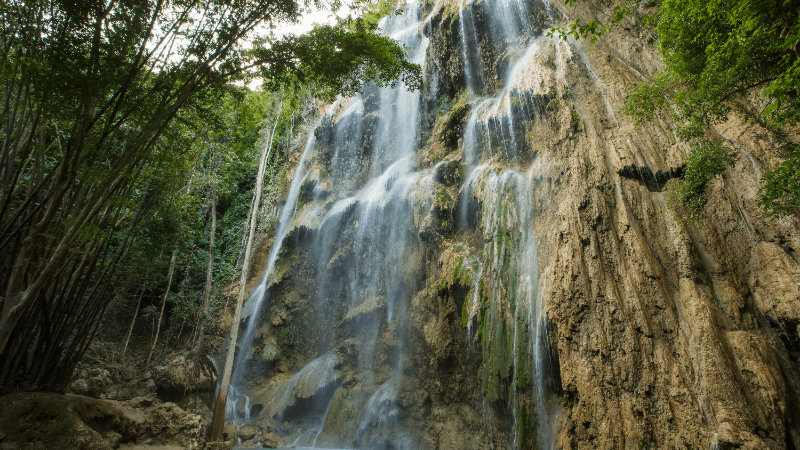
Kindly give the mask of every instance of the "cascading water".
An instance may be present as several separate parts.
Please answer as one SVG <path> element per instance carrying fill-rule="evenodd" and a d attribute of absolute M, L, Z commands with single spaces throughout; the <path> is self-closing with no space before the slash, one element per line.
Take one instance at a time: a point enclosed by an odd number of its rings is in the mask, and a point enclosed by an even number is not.
<path fill-rule="evenodd" d="M 409 437 L 393 429 L 399 424 L 390 418 L 397 415 L 396 386 L 402 357 L 402 345 L 390 352 L 389 373 L 376 373 L 379 334 L 389 331 L 398 341 L 402 340 L 405 301 L 409 295 L 403 272 L 406 249 L 414 245 L 408 238 L 412 224 L 412 190 L 420 176 L 410 169 L 410 161 L 417 143 L 419 116 L 419 95 L 401 85 L 396 88 L 366 87 L 362 98 L 336 102 L 325 121 L 336 121 L 331 138 L 320 146 L 331 145 L 330 174 L 345 182 L 331 189 L 315 189 L 311 203 L 321 201 L 321 197 L 339 199 L 325 209 L 313 247 L 318 266 L 317 319 L 319 326 L 331 330 L 329 337 L 335 336 L 337 328 L 346 328 L 360 341 L 351 356 L 357 361 L 358 370 L 352 375 L 366 386 L 380 386 L 369 399 L 360 424 L 352 440 L 371 446 L 390 445 L 396 448 L 411 448 Z M 338 378 L 330 369 L 339 361 L 333 354 L 328 354 L 307 365 L 293 378 L 281 386 L 266 404 L 265 411 L 284 421 L 292 421 L 301 407 L 303 416 L 316 416 L 280 430 L 296 445 L 313 445 L 322 430 L 329 403 L 319 409 L 301 400 L 317 396 L 320 390 L 337 382 Z M 288 200 L 282 214 L 263 280 L 248 302 L 250 318 L 241 342 L 242 349 L 249 349 L 256 333 L 263 303 L 268 300 L 268 287 L 282 243 L 290 228 L 301 186 L 311 178 L 305 162 L 316 141 L 312 135 L 304 152 L 293 181 Z M 382 31 L 409 48 L 409 60 L 420 64 L 424 62 L 428 41 L 420 32 L 421 7 L 415 3 L 406 8 L 403 16 L 390 16 L 382 25 Z M 229 402 L 229 419 L 239 423 L 249 418 L 236 413 L 249 358 L 249 351 L 241 351 L 238 357 Z M 342 271 L 327 270 L 342 245 L 350 245 L 353 251 L 345 257 L 347 269 Z M 348 311 L 341 323 L 331 322 L 328 312 L 344 308 Z M 323 339 L 318 345 L 320 351 L 331 350 L 333 339 Z M 372 160 L 366 169 L 359 162 L 364 159 Z M 365 101 L 375 110 L 365 114 Z M 354 180 L 373 179 L 365 184 Z"/>
<path fill-rule="evenodd" d="M 287 445 L 407 449 L 424 447 L 419 431 L 408 425 L 414 402 L 407 400 L 410 387 L 409 302 L 422 288 L 426 258 L 425 226 L 448 228 L 446 221 L 427 214 L 435 205 L 434 181 L 447 164 L 425 169 L 419 158 L 421 117 L 425 110 L 418 92 L 408 92 L 403 85 L 393 88 L 366 86 L 360 97 L 337 100 L 309 139 L 293 179 L 262 281 L 248 302 L 249 322 L 243 336 L 229 398 L 228 419 L 240 423 L 251 420 L 250 405 L 259 405 L 260 414 Z M 557 411 L 548 395 L 548 348 L 534 225 L 533 193 L 541 164 L 525 147 L 525 123 L 540 114 L 548 94 L 534 92 L 538 74 L 530 69 L 540 47 L 542 26 L 550 21 L 548 6 L 513 0 L 462 3 L 458 19 L 465 84 L 471 106 L 460 145 L 462 179 L 454 229 L 465 237 L 476 233 L 492 238 L 470 249 L 460 272 L 468 281 L 462 323 L 471 346 L 480 343 L 482 410 L 493 409 L 498 399 L 506 399 L 512 422 L 508 444 L 515 448 L 529 447 L 552 448 Z M 254 353 L 271 356 L 281 350 L 258 330 L 273 290 L 273 275 L 281 258 L 290 258 L 289 241 L 302 248 L 308 261 L 309 307 L 305 320 L 314 325 L 305 334 L 308 355 L 317 355 L 291 377 L 274 376 L 277 383 L 264 398 L 247 389 Z M 420 3 L 409 3 L 401 16 L 391 15 L 381 23 L 381 31 L 406 45 L 409 60 L 424 65 L 429 44 Z M 272 321 L 286 333 L 293 316 L 290 310 Z M 485 62 L 485 53 L 505 55 L 490 71 Z M 265 347 L 261 352 L 250 351 L 255 344 Z"/>
<path fill-rule="evenodd" d="M 297 202 L 301 185 L 307 175 L 304 171 L 306 161 L 314 143 L 313 133 L 309 138 L 302 155 L 286 203 L 280 217 L 274 245 L 270 252 L 266 270 L 261 282 L 248 299 L 243 315 L 251 317 L 240 342 L 240 348 L 247 349 L 251 347 L 258 321 L 259 313 L 263 303 L 266 299 L 266 291 L 270 276 L 273 272 L 280 248 L 280 244 L 287 233 Z M 235 423 L 240 424 L 250 421 L 250 400 L 243 392 L 243 382 L 242 377 L 245 372 L 249 357 L 249 352 L 239 352 L 234 366 L 233 375 L 227 399 L 226 410 L 226 419 Z"/>
<path fill-rule="evenodd" d="M 536 178 L 543 162 L 536 159 L 524 175 L 507 165 L 518 165 L 528 159 L 525 126 L 540 115 L 550 97 L 536 92 L 535 85 L 543 73 L 531 68 L 533 59 L 540 58 L 541 43 L 545 38 L 525 35 L 519 31 L 531 29 L 525 4 L 513 1 L 481 2 L 502 25 L 491 29 L 499 30 L 491 41 L 505 43 L 507 55 L 520 55 L 505 74 L 505 79 L 496 96 L 476 100 L 464 128 L 463 158 L 468 176 L 459 195 L 461 205 L 468 205 L 472 199 L 482 198 L 482 222 L 478 225 L 484 235 L 497 238 L 483 246 L 482 276 L 493 283 L 483 289 L 489 305 L 484 313 L 483 352 L 483 392 L 491 398 L 498 398 L 490 379 L 499 373 L 501 378 L 512 376 L 510 400 L 514 421 L 511 448 L 521 448 L 525 440 L 537 442 L 539 448 L 553 448 L 555 443 L 555 427 L 558 411 L 553 401 L 548 398 L 550 375 L 546 320 L 541 295 L 532 193 L 536 187 Z M 519 389 L 530 381 L 533 385 L 533 406 L 520 396 Z M 466 207 L 459 211 L 460 228 L 469 229 L 470 213 Z M 532 424 L 526 418 L 532 415 L 536 417 L 537 438 L 531 439 L 525 436 Z M 471 57 L 464 55 L 464 72 L 469 74 Z M 549 7 L 544 5 L 548 23 L 552 20 Z M 486 328 L 501 332 L 495 334 L 485 331 Z M 472 307 L 469 314 L 481 314 Z"/>
<path fill-rule="evenodd" d="M 548 381 L 549 373 L 546 323 L 543 310 L 538 265 L 537 244 L 533 223 L 535 218 L 531 198 L 540 164 L 533 164 L 526 174 L 511 169 L 499 171 L 497 167 L 482 165 L 473 170 L 473 178 L 464 185 L 483 200 L 483 220 L 479 226 L 484 235 L 498 236 L 497 240 L 483 244 L 482 255 L 487 267 L 483 275 L 494 282 L 484 292 L 490 306 L 484 311 L 481 320 L 486 328 L 503 331 L 504 335 L 483 334 L 484 370 L 485 377 L 492 377 L 491 371 L 509 371 L 513 381 L 510 401 L 515 422 L 524 420 L 524 416 L 530 415 L 532 406 L 521 399 L 518 389 L 533 381 L 533 396 L 539 447 L 552 449 L 554 442 L 554 428 L 557 412 L 548 396 Z M 515 423 L 511 446 L 519 449 L 521 436 L 531 423 Z M 484 388 L 488 396 L 495 397 L 500 393 L 494 391 L 488 378 L 484 378 Z"/>

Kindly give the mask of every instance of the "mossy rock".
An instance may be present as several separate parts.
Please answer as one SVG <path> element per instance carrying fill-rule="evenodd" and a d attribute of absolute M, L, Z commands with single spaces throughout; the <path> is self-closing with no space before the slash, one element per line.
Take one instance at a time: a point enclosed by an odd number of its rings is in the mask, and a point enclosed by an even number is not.
<path fill-rule="evenodd" d="M 444 126 L 443 143 L 448 150 L 456 150 L 458 147 L 458 141 L 463 134 L 463 128 L 467 117 L 471 108 L 469 103 L 453 109 Z"/>
<path fill-rule="evenodd" d="M 453 160 L 444 163 L 437 167 L 434 177 L 435 181 L 446 186 L 450 186 L 459 182 L 464 177 L 465 169 L 458 160 Z"/>

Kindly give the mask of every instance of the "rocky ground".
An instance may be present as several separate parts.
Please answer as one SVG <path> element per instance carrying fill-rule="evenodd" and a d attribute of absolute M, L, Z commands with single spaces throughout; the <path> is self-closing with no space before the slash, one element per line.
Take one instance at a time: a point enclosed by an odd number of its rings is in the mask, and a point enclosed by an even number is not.
<path fill-rule="evenodd" d="M 204 437 L 205 427 L 200 416 L 184 411 L 174 404 L 161 401 L 153 397 L 140 397 L 125 401 L 116 401 L 69 394 L 37 393 L 17 392 L 0 397 L 0 450 L 95 450 L 118 449 L 232 449 L 232 444 L 206 444 Z"/>
<path fill-rule="evenodd" d="M 191 354 L 178 350 L 185 347 L 186 341 L 174 343 L 155 356 L 149 369 L 145 364 L 150 345 L 147 332 L 134 333 L 126 353 L 122 354 L 120 330 L 127 330 L 111 315 L 104 323 L 100 333 L 79 364 L 65 394 L 37 392 L 15 392 L 0 397 L 0 450 L 97 450 L 118 449 L 123 450 L 232 449 L 234 442 L 249 443 L 264 448 L 278 447 L 274 436 L 262 428 L 227 426 L 224 435 L 225 443 L 210 443 L 205 440 L 210 423 L 212 397 L 216 384 L 216 375 L 210 360 L 199 361 Z M 213 352 L 219 350 L 230 325 L 230 311 L 224 310 L 207 329 L 206 341 Z"/>
<path fill-rule="evenodd" d="M 277 445 L 264 430 L 229 426 L 225 431 L 225 443 L 208 443 L 205 439 L 210 424 L 212 399 L 217 380 L 215 370 L 208 356 L 200 357 L 187 352 L 188 340 L 186 336 L 167 345 L 158 345 L 149 368 L 145 364 L 152 341 L 150 320 L 140 314 L 128 347 L 123 355 L 122 346 L 134 311 L 126 311 L 124 305 L 112 305 L 96 337 L 78 365 L 65 394 L 34 392 L 15 392 L 0 397 L 0 450 L 40 449 L 45 450 L 93 450 L 120 449 L 125 450 L 230 449 L 234 442 L 262 442 L 264 447 Z M 206 329 L 206 344 L 212 354 L 220 351 L 230 326 L 233 302 L 229 302 L 229 308 L 223 308 Z M 235 297 L 237 286 L 228 287 L 227 295 Z"/>

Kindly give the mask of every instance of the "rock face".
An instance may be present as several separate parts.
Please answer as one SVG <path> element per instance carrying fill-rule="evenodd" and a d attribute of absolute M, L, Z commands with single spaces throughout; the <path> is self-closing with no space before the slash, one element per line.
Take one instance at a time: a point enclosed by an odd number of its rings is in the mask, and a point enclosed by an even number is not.
<path fill-rule="evenodd" d="M 800 448 L 800 224 L 795 216 L 776 220 L 764 217 L 756 203 L 760 176 L 778 164 L 769 131 L 734 117 L 716 129 L 740 155 L 738 163 L 713 183 L 703 226 L 685 225 L 669 203 L 670 188 L 680 179 L 687 148 L 674 137 L 674 125 L 665 120 L 640 125 L 618 112 L 629 89 L 659 68 L 658 56 L 636 14 L 595 43 L 546 38 L 548 28 L 577 20 L 608 19 L 607 11 L 582 3 L 572 7 L 535 0 L 458 2 L 442 1 L 407 5 L 403 16 L 393 16 L 383 25 L 426 69 L 425 91 L 415 94 L 367 86 L 360 97 L 335 102 L 316 127 L 292 181 L 297 203 L 291 202 L 271 268 L 250 302 L 254 332 L 243 354 L 238 390 L 249 395 L 246 413 L 285 444 L 385 448 Z M 320 371 L 321 357 L 332 366 Z"/>
<path fill-rule="evenodd" d="M 25 449 L 58 450 L 62 449 L 101 450 L 121 448 L 150 448 L 205 449 L 204 432 L 200 416 L 184 412 L 174 404 L 161 402 L 152 398 L 138 398 L 123 402 L 97 399 L 83 396 L 42 393 L 14 393 L 0 397 L 0 445 L 7 450 Z"/>

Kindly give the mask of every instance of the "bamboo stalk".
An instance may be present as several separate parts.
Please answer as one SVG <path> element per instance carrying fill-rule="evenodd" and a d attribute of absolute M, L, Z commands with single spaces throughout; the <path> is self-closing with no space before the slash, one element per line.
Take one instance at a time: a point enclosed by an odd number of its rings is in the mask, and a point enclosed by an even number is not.
<path fill-rule="evenodd" d="M 161 310 L 156 328 L 155 335 L 145 366 L 145 369 L 149 367 L 153 352 L 156 346 L 158 340 L 162 318 L 171 285 L 178 250 L 177 245 L 173 252 L 167 278 L 167 287 L 162 301 Z"/>

